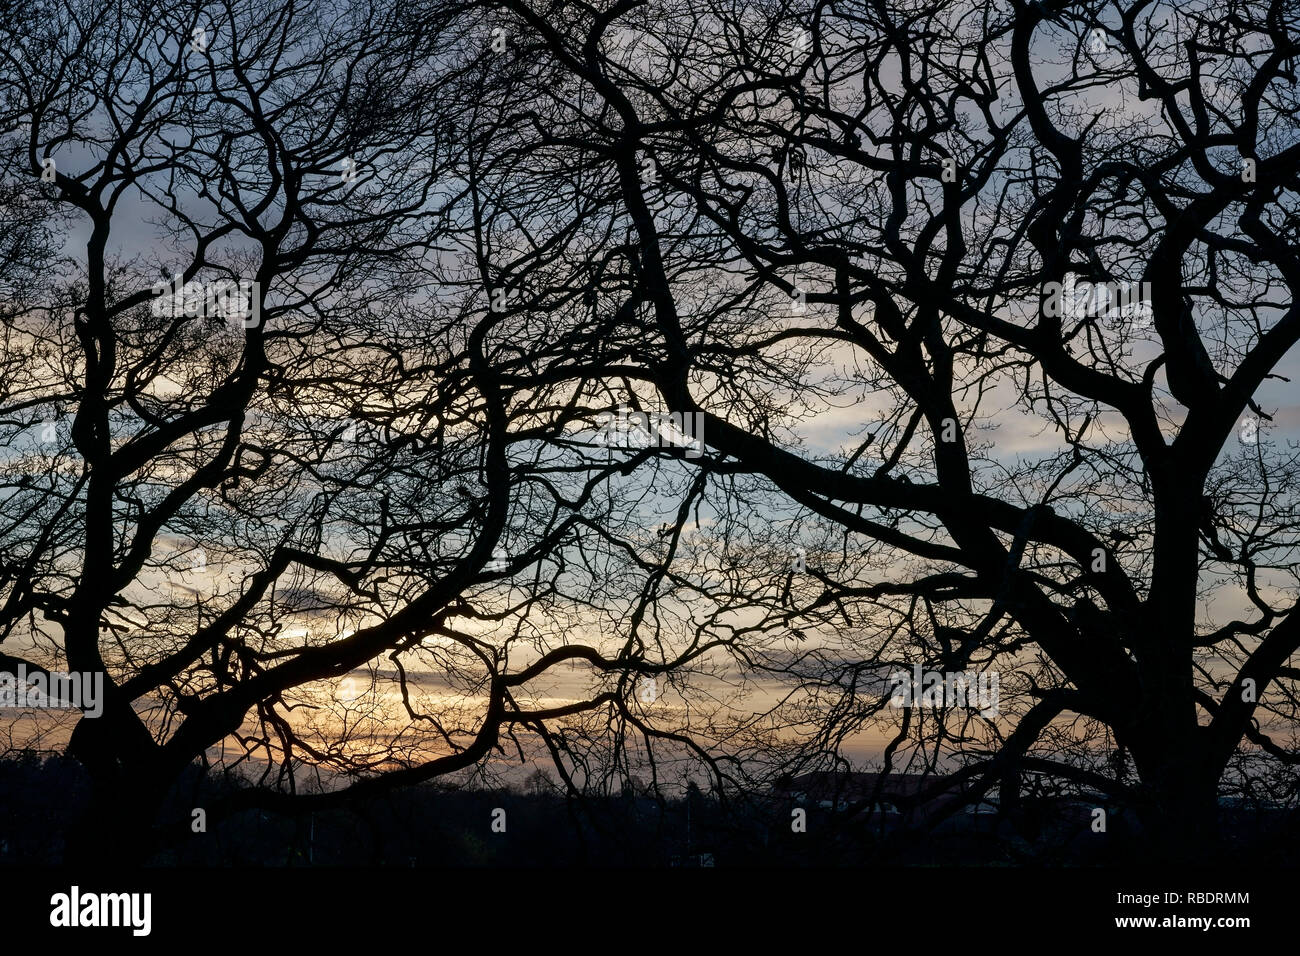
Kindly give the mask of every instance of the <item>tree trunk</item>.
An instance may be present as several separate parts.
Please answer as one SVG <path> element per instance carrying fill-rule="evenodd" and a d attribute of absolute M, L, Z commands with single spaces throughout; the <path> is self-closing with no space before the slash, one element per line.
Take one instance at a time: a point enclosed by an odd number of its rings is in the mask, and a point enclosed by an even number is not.
<path fill-rule="evenodd" d="M 1198 600 L 1198 555 L 1203 476 L 1172 458 L 1157 474 L 1156 538 L 1150 596 L 1145 607 L 1144 636 L 1138 649 L 1139 695 L 1137 710 L 1129 730 L 1134 737 L 1132 751 L 1144 798 L 1139 812 L 1150 841 L 1150 852 L 1163 862 L 1188 863 L 1212 861 L 1219 853 L 1217 793 L 1219 771 L 1213 767 L 1205 728 L 1199 727 L 1194 680 L 1193 650 Z"/>
<path fill-rule="evenodd" d="M 155 849 L 153 828 L 169 784 L 161 772 L 157 747 L 145 726 L 111 681 L 105 680 L 103 712 L 98 718 L 83 717 L 74 727 L 66 752 L 84 767 L 91 781 L 90 799 L 82 815 L 67 831 L 64 863 L 99 865 L 130 865 L 145 862 Z"/>
<path fill-rule="evenodd" d="M 1194 746 L 1179 746 L 1177 741 L 1154 739 L 1141 756 L 1133 753 L 1141 781 L 1142 802 L 1137 810 L 1149 842 L 1148 852 L 1154 862 L 1194 864 L 1213 862 L 1221 853 L 1217 798 L 1218 788 L 1217 776 L 1206 768 L 1204 757 Z"/>

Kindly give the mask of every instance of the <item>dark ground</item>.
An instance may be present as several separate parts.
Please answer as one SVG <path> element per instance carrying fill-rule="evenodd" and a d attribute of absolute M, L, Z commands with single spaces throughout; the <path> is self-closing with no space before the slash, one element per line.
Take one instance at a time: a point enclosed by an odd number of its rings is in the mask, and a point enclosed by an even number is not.
<path fill-rule="evenodd" d="M 165 816 L 186 835 L 152 856 L 150 863 L 165 866 L 565 866 L 671 866 L 1050 865 L 1119 865 L 1141 862 L 1148 853 L 1140 827 L 1120 808 L 1108 810 L 1107 833 L 1093 833 L 1087 802 L 1063 800 L 1026 802 L 1015 815 L 961 813 L 931 828 L 905 826 L 897 814 L 870 816 L 807 806 L 806 832 L 792 832 L 790 800 L 766 795 L 725 805 L 698 792 L 671 801 L 633 793 L 575 801 L 539 786 L 518 790 L 452 789 L 440 784 L 414 787 L 337 808 L 296 815 L 249 809 L 223 820 L 209 819 L 205 833 L 185 832 L 194 807 L 214 806 L 237 785 L 204 780 L 196 775 L 175 790 Z M 0 866 L 54 865 L 63 859 L 63 832 L 86 801 L 86 785 L 75 763 L 26 755 L 0 761 Z M 1224 807 L 1220 818 L 1226 859 L 1280 866 L 1300 865 L 1300 837 L 1291 812 L 1274 809 Z M 505 809 L 505 832 L 493 832 L 493 811 Z"/>

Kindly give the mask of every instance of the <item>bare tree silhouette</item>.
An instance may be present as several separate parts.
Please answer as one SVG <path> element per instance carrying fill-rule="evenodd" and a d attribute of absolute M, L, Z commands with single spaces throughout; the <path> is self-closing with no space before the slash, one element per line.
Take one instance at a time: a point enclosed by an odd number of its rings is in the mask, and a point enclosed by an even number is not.
<path fill-rule="evenodd" d="M 845 761 L 855 734 L 885 731 L 884 767 L 946 773 L 933 791 L 1014 803 L 1027 772 L 1138 808 L 1169 857 L 1200 854 L 1215 840 L 1217 799 L 1233 787 L 1295 802 L 1296 451 L 1275 411 L 1297 336 L 1295 12 L 1283 4 L 897 2 L 567 2 L 226 3 L 21 4 L 1 28 L 0 158 L 5 170 L 0 305 L 6 335 L 0 396 L 0 613 L 7 671 L 59 667 L 105 677 L 104 715 L 77 721 L 67 748 L 94 780 L 94 799 L 69 848 L 74 858 L 147 853 L 163 796 L 182 771 L 231 739 L 267 765 L 264 783 L 219 807 L 319 805 L 484 764 L 494 749 L 547 754 L 568 791 L 655 788 L 671 753 L 726 790 Z M 911 668 L 1000 679 L 990 707 L 894 705 L 890 677 Z M 359 777 L 350 787 L 297 794 L 299 761 Z"/>
<path fill-rule="evenodd" d="M 0 557 L 6 672 L 59 668 L 105 677 L 102 715 L 78 720 L 66 746 L 94 783 L 90 808 L 70 838 L 69 860 L 147 857 L 162 799 L 182 770 L 233 738 L 239 760 L 264 758 L 263 787 L 206 810 L 217 815 L 251 804 L 317 806 L 471 767 L 530 731 L 564 748 L 563 724 L 598 711 L 608 728 L 635 713 L 637 678 L 670 666 L 600 642 L 608 611 L 641 572 L 613 540 L 627 506 L 606 480 L 636 463 L 574 454 L 549 441 L 586 413 L 527 374 L 509 309 L 518 292 L 488 267 L 499 242 L 525 249 L 527 225 L 508 226 L 477 184 L 508 160 L 483 153 L 494 118 L 480 113 L 493 48 L 483 15 L 454 5 L 237 3 L 217 4 L 22 4 L 5 23 L 0 102 L 8 234 L 3 241 L 5 358 L 0 433 L 5 459 Z M 353 786 L 302 795 L 294 770 L 303 763 L 361 777 Z M 547 702 L 545 681 L 578 663 L 586 680 L 560 702 Z M 567 785 L 597 785 L 593 769 Z"/>
<path fill-rule="evenodd" d="M 1294 766 L 1297 557 L 1294 442 L 1267 427 L 1300 326 L 1296 305 L 1296 11 L 1284 4 L 1067 3 L 706 3 L 507 3 L 508 70 L 533 77 L 510 120 L 529 182 L 517 207 L 571 190 L 573 214 L 612 238 L 609 253 L 573 269 L 555 287 L 591 291 L 590 314 L 552 323 L 552 340 L 574 353 L 569 374 L 624 382 L 627 397 L 704 418 L 699 500 L 712 500 L 714 560 L 664 575 L 720 609 L 700 631 L 726 630 L 748 672 L 780 676 L 811 740 L 790 759 L 840 758 L 846 737 L 869 725 L 894 727 L 887 765 L 914 743 L 936 769 L 942 752 L 960 757 L 970 800 L 998 786 L 1008 802 L 1029 769 L 1136 806 L 1170 855 L 1206 853 L 1221 791 L 1262 779 L 1251 760 Z M 1001 715 L 890 706 L 889 673 L 911 666 L 1002 675 Z M 1272 796 L 1291 800 L 1295 774 L 1287 770 Z M 534 241 L 566 241 L 567 219 Z M 722 611 L 760 614 L 725 626 Z"/>

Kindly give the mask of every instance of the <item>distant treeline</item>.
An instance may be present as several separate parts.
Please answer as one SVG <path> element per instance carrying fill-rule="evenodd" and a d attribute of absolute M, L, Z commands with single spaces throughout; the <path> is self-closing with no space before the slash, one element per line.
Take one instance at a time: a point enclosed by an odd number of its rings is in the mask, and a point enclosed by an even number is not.
<path fill-rule="evenodd" d="M 444 784 L 411 787 L 312 812 L 247 809 L 221 819 L 210 814 L 204 832 L 193 832 L 194 809 L 212 807 L 251 785 L 231 777 L 204 777 L 196 769 L 172 792 L 164 818 L 172 822 L 152 865 L 379 866 L 852 866 L 898 864 L 1044 864 L 1107 865 L 1142 860 L 1146 841 L 1128 813 L 1111 812 L 1105 833 L 1093 833 L 1089 811 L 1077 803 L 1057 801 L 1027 802 L 1012 814 L 959 814 L 930 830 L 904 827 L 896 815 L 849 813 L 807 806 L 804 831 L 794 832 L 791 801 L 762 793 L 724 802 L 693 788 L 682 798 L 660 798 L 633 787 L 616 796 L 570 798 L 538 773 L 525 788 L 457 789 Z M 65 832 L 87 801 L 88 784 L 77 764 L 63 758 L 21 754 L 0 759 L 0 864 L 10 866 L 51 865 L 63 860 Z M 1300 864 L 1300 838 L 1288 812 L 1224 808 L 1225 855 L 1279 865 Z"/>

